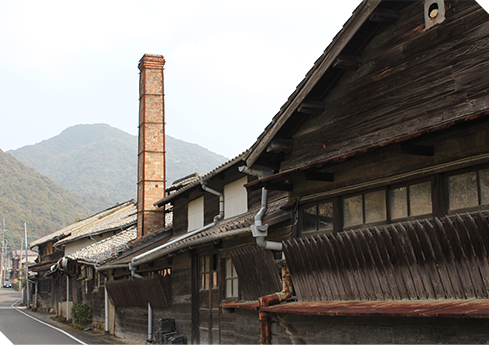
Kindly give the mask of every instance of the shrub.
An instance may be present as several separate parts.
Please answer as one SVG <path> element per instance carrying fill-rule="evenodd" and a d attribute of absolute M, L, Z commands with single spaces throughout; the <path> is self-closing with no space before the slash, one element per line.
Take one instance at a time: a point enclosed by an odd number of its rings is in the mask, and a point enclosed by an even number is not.
<path fill-rule="evenodd" d="M 91 323 L 92 316 L 92 312 L 90 307 L 86 304 L 74 304 L 71 311 L 71 315 L 74 323 L 84 326 L 85 326 Z"/>

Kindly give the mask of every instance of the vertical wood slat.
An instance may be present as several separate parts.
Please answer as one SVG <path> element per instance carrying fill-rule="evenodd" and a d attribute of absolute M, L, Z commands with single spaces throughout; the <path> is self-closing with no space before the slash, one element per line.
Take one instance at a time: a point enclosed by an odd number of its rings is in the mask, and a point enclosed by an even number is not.
<path fill-rule="evenodd" d="M 107 282 L 107 288 L 109 296 L 114 306 L 147 307 L 148 302 L 154 307 L 159 307 L 163 308 L 171 305 L 171 276 L 163 277 L 157 277 L 149 278 L 111 281 Z"/>
<path fill-rule="evenodd" d="M 382 291 L 384 295 L 384 299 L 392 299 L 391 287 L 386 273 L 384 264 L 380 255 L 379 249 L 372 233 L 369 229 L 365 230 L 367 236 L 368 244 L 370 248 L 375 264 L 377 268 L 379 280 L 381 285 Z"/>
<path fill-rule="evenodd" d="M 231 257 L 234 264 L 242 291 L 242 298 L 245 300 L 256 300 L 260 297 L 279 291 L 282 289 L 278 267 L 276 265 L 272 253 L 268 250 L 263 249 L 255 245 L 237 249 L 231 252 Z"/>
<path fill-rule="evenodd" d="M 400 261 L 401 272 L 408 291 L 409 296 L 419 298 L 420 295 L 416 286 L 412 270 L 409 263 L 406 253 L 402 245 L 401 241 L 401 237 L 397 228 L 393 225 L 391 225 L 391 236 L 397 256 Z"/>
<path fill-rule="evenodd" d="M 325 251 L 328 256 L 329 262 L 331 263 L 333 270 L 333 276 L 337 282 L 338 291 L 340 295 L 340 300 L 348 300 L 348 295 L 347 290 L 345 287 L 345 283 L 341 274 L 341 269 L 334 253 L 333 247 L 330 240 L 328 236 L 324 235 L 322 239 L 325 245 Z"/>
<path fill-rule="evenodd" d="M 458 215 L 456 215 L 455 220 L 460 240 L 462 245 L 473 282 L 476 291 L 477 297 L 487 297 L 486 290 L 483 281 L 479 264 L 476 256 L 474 252 L 474 247 L 472 243 L 466 227 L 462 218 Z"/>
<path fill-rule="evenodd" d="M 424 236 L 422 235 L 429 237 L 424 241 L 426 242 L 425 246 L 432 246 L 428 249 L 432 254 L 432 263 L 435 267 L 437 269 L 440 280 L 440 283 L 443 287 L 444 293 L 444 298 L 449 298 L 449 296 L 457 296 L 457 298 L 463 298 L 463 295 L 459 293 L 457 294 L 455 290 L 446 266 L 447 261 L 444 257 L 442 249 L 440 245 L 440 241 L 436 237 L 434 226 L 430 222 L 426 221 L 424 222 L 426 231 L 423 233 L 419 232 L 419 236 Z"/>
<path fill-rule="evenodd" d="M 358 235 L 362 250 L 365 255 L 366 263 L 367 261 L 369 275 L 374 289 L 375 295 L 375 300 L 383 300 L 384 298 L 383 292 L 381 287 L 381 283 L 379 277 L 370 248 L 367 243 L 368 241 L 363 231 L 359 231 Z"/>
<path fill-rule="evenodd" d="M 357 254 L 357 257 L 360 271 L 363 276 L 363 279 L 367 296 L 366 297 L 367 300 L 375 300 L 375 292 L 374 287 L 372 283 L 372 279 L 370 275 L 369 268 L 363 251 L 356 232 L 350 230 L 350 236 L 354 250 Z"/>
<path fill-rule="evenodd" d="M 486 216 L 479 212 L 475 219 L 469 214 L 454 217 L 455 222 L 448 217 L 442 220 L 435 218 L 433 222 L 428 221 L 393 225 L 388 227 L 358 230 L 334 234 L 323 234 L 304 239 L 294 239 L 284 242 L 284 250 L 298 300 L 324 301 L 331 300 L 365 300 L 475 298 L 487 298 L 489 294 L 489 223 Z"/>
<path fill-rule="evenodd" d="M 405 274 L 401 268 L 400 258 L 396 251 L 393 243 L 392 238 L 385 226 L 380 234 L 384 237 L 385 248 L 389 257 L 391 261 L 391 265 L 399 294 L 399 299 L 408 299 L 410 295 L 408 290 L 406 281 Z"/>
<path fill-rule="evenodd" d="M 381 258 L 383 262 L 388 283 L 389 283 L 390 289 L 392 295 L 392 299 L 401 299 L 401 295 L 400 291 L 398 287 L 397 281 L 392 263 L 392 262 L 387 251 L 387 246 L 378 228 L 375 227 L 373 230 L 373 234 L 377 244 Z"/>
<path fill-rule="evenodd" d="M 465 255 L 464 251 L 455 226 L 449 217 L 445 217 L 445 228 L 453 251 L 455 263 L 458 268 L 467 298 L 476 298 L 477 296 L 475 288 Z"/>
<path fill-rule="evenodd" d="M 435 224 L 434 228 L 436 236 L 440 243 L 444 243 L 444 245 L 440 245 L 440 247 L 443 252 L 445 262 L 455 294 L 455 298 L 467 298 L 467 293 L 465 289 L 462 276 L 458 266 L 455 260 L 455 255 L 445 228 L 439 218 L 435 218 Z"/>

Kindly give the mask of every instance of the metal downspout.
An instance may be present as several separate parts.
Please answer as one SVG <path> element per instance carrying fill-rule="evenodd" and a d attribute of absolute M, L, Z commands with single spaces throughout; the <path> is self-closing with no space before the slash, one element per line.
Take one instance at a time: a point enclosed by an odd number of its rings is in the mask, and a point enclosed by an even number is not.
<path fill-rule="evenodd" d="M 264 186 L 262 189 L 261 203 L 261 207 L 259 211 L 255 217 L 255 221 L 253 225 L 251 225 L 252 233 L 256 240 L 257 245 L 263 248 L 273 250 L 282 251 L 282 243 L 278 242 L 266 241 L 265 238 L 268 234 L 268 224 L 263 224 L 262 220 L 266 213 L 268 208 L 268 191 Z M 242 166 L 237 169 L 241 172 L 261 178 L 271 176 L 274 172 L 251 169 L 245 166 Z"/>
<path fill-rule="evenodd" d="M 67 269 L 68 264 L 68 260 L 66 257 L 62 257 L 64 258 L 59 259 L 57 264 L 51 267 L 51 271 L 54 271 L 54 266 L 58 265 L 58 268 L 66 274 L 66 288 L 67 292 L 66 311 L 66 319 L 68 322 L 69 318 L 69 284 L 69 275 Z"/>
<path fill-rule="evenodd" d="M 269 313 L 261 310 L 261 308 L 280 303 L 280 302 L 289 300 L 292 296 L 291 279 L 289 269 L 285 264 L 282 268 L 282 284 L 283 286 L 282 291 L 258 298 L 260 311 L 259 310 L 260 330 L 260 334 L 261 344 L 271 344 L 271 340 L 270 321 Z"/>
<path fill-rule="evenodd" d="M 206 191 L 219 196 L 219 214 L 213 217 L 213 222 L 200 228 L 187 233 L 177 238 L 170 241 L 139 255 L 134 257 L 129 264 L 129 268 L 135 272 L 137 268 L 134 263 L 138 260 L 140 264 L 147 262 L 151 260 L 151 258 L 144 260 L 140 260 L 143 258 L 151 254 L 161 250 L 173 244 L 206 230 L 216 225 L 218 221 L 224 217 L 224 203 L 223 194 L 211 189 L 212 188 L 207 187 L 205 182 L 202 179 L 201 182 L 202 188 Z"/>
<path fill-rule="evenodd" d="M 153 321 L 152 323 L 153 315 L 152 308 L 148 300 L 148 339 L 147 341 L 151 343 L 153 338 L 152 330 L 153 326 Z M 129 268 L 133 277 L 137 279 L 143 279 L 144 277 L 136 273 L 137 267 L 138 266 L 134 266 L 132 260 L 129 264 Z M 108 309 L 109 308 L 105 309 L 108 310 Z"/>
<path fill-rule="evenodd" d="M 67 292 L 67 305 L 66 310 L 67 314 L 66 319 L 68 322 L 69 318 L 69 310 L 70 312 L 69 305 L 69 277 L 70 276 L 66 275 Z"/>
<path fill-rule="evenodd" d="M 106 283 L 104 288 L 105 292 L 105 306 L 104 304 L 105 310 L 105 331 L 108 332 L 109 332 L 109 306 L 108 293 Z"/>

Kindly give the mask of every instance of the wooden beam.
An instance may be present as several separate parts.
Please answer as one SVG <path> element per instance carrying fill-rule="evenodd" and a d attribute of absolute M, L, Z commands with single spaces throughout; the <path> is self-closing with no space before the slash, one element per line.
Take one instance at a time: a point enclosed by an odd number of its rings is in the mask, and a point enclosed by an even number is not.
<path fill-rule="evenodd" d="M 308 180 L 317 181 L 330 182 L 334 182 L 334 175 L 333 173 L 321 172 L 310 171 L 305 173 L 305 179 Z"/>
<path fill-rule="evenodd" d="M 323 112 L 325 108 L 324 104 L 323 102 L 313 101 L 307 101 L 305 100 L 298 106 L 297 111 L 301 113 L 312 114 L 319 114 Z"/>
<path fill-rule="evenodd" d="M 352 70 L 357 70 L 361 65 L 361 61 L 358 56 L 340 55 L 334 60 L 333 67 L 341 69 Z"/>
<path fill-rule="evenodd" d="M 403 154 L 417 155 L 424 156 L 433 156 L 434 154 L 434 150 L 433 146 L 411 145 L 413 144 L 401 144 L 400 147 L 400 153 Z"/>
<path fill-rule="evenodd" d="M 383 8 L 379 7 L 374 10 L 374 12 L 370 15 L 369 20 L 373 22 L 386 22 L 391 23 L 396 21 L 399 17 L 398 13 L 395 10 L 391 9 Z"/>
<path fill-rule="evenodd" d="M 266 182 L 264 186 L 266 189 L 270 190 L 289 191 L 289 192 L 293 190 L 293 185 L 289 183 L 278 183 Z"/>
<path fill-rule="evenodd" d="M 275 138 L 271 140 L 271 141 L 268 145 L 266 151 L 275 153 L 282 152 L 289 152 L 292 150 L 293 146 L 293 140 L 289 139 L 277 138 Z"/>

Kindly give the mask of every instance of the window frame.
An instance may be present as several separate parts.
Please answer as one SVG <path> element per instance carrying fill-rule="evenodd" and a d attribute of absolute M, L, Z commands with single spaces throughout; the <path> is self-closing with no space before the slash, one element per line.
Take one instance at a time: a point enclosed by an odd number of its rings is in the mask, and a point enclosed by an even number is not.
<path fill-rule="evenodd" d="M 229 257 L 225 257 L 227 258 L 223 258 L 224 274 L 223 273 L 224 279 L 224 300 L 228 301 L 237 300 L 239 299 L 240 293 L 239 277 L 238 277 L 236 269 L 234 264 L 231 258 Z M 228 294 L 228 281 L 231 281 L 231 285 L 233 290 L 233 294 L 235 291 L 235 296 L 234 294 L 230 296 Z M 228 266 L 227 268 L 228 262 L 231 263 L 232 276 L 228 276 Z M 236 280 L 236 292 L 234 289 L 234 283 Z"/>
<path fill-rule="evenodd" d="M 299 206 L 298 215 L 299 219 L 298 222 L 299 236 L 304 235 L 312 235 L 316 233 L 336 233 L 342 231 L 389 224 L 411 220 L 431 218 L 435 215 L 435 211 L 438 206 L 435 198 L 436 192 L 435 175 L 432 176 L 405 181 L 377 188 L 359 190 L 355 192 L 322 199 L 318 199 L 312 202 L 305 203 Z M 313 230 L 304 230 L 304 210 L 313 206 L 323 204 L 329 202 L 333 202 L 333 229 Z M 409 192 L 411 186 L 421 184 L 426 182 L 430 182 L 431 204 L 431 213 L 416 215 L 410 215 L 411 211 L 410 193 Z M 371 193 L 378 191 L 384 191 L 385 203 L 385 210 L 386 218 L 385 220 L 366 223 L 365 195 Z M 344 200 L 353 197 L 362 195 L 362 215 L 363 223 L 350 226 L 344 226 Z M 407 187 L 406 199 L 408 216 L 392 219 L 391 206 L 390 190 Z"/>
<path fill-rule="evenodd" d="M 489 170 L 489 164 L 485 164 L 474 167 L 466 168 L 453 171 L 446 173 L 447 203 L 447 214 L 451 215 L 468 212 L 472 212 L 480 210 L 485 209 L 489 206 L 489 203 L 485 204 L 482 204 L 481 189 L 480 172 L 484 170 Z M 472 173 L 472 172 L 476 172 L 476 177 L 477 199 L 478 205 L 454 209 L 451 209 L 450 186 L 450 177 Z"/>

